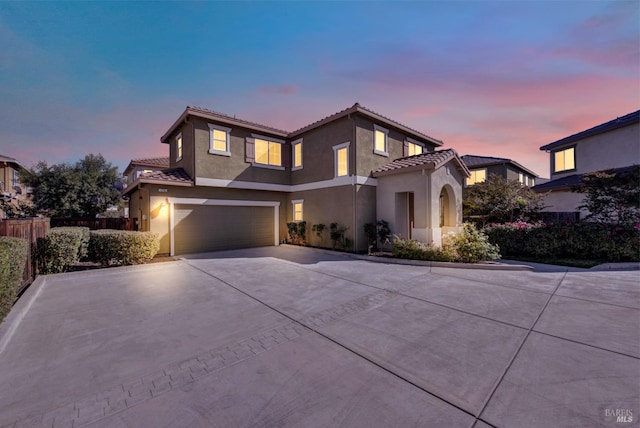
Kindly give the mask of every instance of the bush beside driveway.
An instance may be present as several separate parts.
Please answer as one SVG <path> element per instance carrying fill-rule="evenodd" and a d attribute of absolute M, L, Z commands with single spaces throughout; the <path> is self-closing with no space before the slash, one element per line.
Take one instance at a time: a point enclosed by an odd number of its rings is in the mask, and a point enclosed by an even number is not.
<path fill-rule="evenodd" d="M 199 255 L 176 262 L 47 276 L 18 324 L 12 312 L 0 329 L 4 338 L 10 326 L 16 327 L 0 358 L 0 426 L 13 426 L 18 422 L 39 426 L 267 426 L 545 426 L 618 426 L 608 410 L 627 409 L 638 415 L 640 292 L 636 272 L 543 272 L 482 270 L 372 263 L 341 254 L 286 247 L 269 247 Z"/>

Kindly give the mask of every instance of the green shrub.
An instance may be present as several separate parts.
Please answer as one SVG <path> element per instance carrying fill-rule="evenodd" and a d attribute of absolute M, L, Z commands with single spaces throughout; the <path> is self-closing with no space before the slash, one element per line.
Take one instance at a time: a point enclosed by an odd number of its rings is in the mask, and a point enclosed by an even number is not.
<path fill-rule="evenodd" d="M 347 250 L 351 248 L 352 241 L 349 238 L 345 237 L 345 233 L 349 228 L 341 225 L 335 221 L 330 224 L 330 238 L 332 242 L 332 248 L 335 249 L 339 245 L 343 250 Z"/>
<path fill-rule="evenodd" d="M 72 265 L 80 260 L 80 258 L 86 256 L 89 238 L 89 229 L 85 227 L 59 227 L 50 229 L 45 238 L 41 238 L 38 242 L 38 258 L 40 265 L 40 271 L 46 274 L 64 272 Z"/>
<path fill-rule="evenodd" d="M 105 266 L 129 265 L 143 263 L 153 258 L 157 253 L 159 249 L 159 237 L 157 233 L 113 230 L 97 230 L 90 232 L 89 252 L 89 259 L 100 263 Z"/>
<path fill-rule="evenodd" d="M 449 234 L 443 237 L 441 246 L 435 246 L 432 244 L 427 244 L 413 240 L 406 240 L 395 236 L 392 246 L 392 254 L 396 257 L 401 258 L 422 260 L 455 262 L 474 263 L 482 261 L 493 260 L 500 258 L 499 249 L 497 246 L 490 243 L 487 236 L 481 231 L 471 224 L 465 224 L 461 232 L 454 234 Z"/>
<path fill-rule="evenodd" d="M 298 222 L 291 222 L 287 223 L 288 230 L 290 242 L 294 244 L 300 245 L 304 245 L 306 242 L 306 221 L 302 221 Z"/>
<path fill-rule="evenodd" d="M 4 319 L 9 312 L 16 298 L 18 290 L 21 286 L 25 267 L 30 249 L 29 243 L 26 239 L 0 236 L 0 322 Z"/>
<path fill-rule="evenodd" d="M 503 257 L 517 257 L 548 259 L 570 259 L 597 260 L 605 262 L 617 262 L 640 261 L 640 225 L 628 226 L 610 225 L 588 222 L 569 224 L 531 224 L 519 222 L 520 223 L 493 224 L 485 229 L 490 242 L 499 245 Z"/>

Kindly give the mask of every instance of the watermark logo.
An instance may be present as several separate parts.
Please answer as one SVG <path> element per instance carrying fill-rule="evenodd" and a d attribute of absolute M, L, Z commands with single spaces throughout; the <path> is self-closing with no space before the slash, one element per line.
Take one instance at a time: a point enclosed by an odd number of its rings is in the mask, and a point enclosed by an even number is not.
<path fill-rule="evenodd" d="M 633 413 L 631 409 L 605 409 L 605 416 L 607 419 L 614 420 L 619 423 L 633 423 Z"/>

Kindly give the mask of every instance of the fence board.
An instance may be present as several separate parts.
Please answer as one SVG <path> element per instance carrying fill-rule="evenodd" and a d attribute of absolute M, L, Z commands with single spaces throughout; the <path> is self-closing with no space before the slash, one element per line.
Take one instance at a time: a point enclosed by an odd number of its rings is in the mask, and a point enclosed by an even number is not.
<path fill-rule="evenodd" d="M 0 219 L 0 236 L 7 236 L 27 239 L 30 243 L 30 250 L 28 255 L 23 277 L 23 280 L 22 289 L 33 280 L 37 274 L 37 266 L 35 256 L 35 251 L 37 243 L 37 239 L 45 237 L 50 228 L 50 218 L 26 218 L 24 219 Z"/>
<path fill-rule="evenodd" d="M 65 227 L 72 226 L 87 227 L 92 230 L 108 229 L 125 230 L 135 230 L 135 218 L 51 218 L 51 227 Z"/>

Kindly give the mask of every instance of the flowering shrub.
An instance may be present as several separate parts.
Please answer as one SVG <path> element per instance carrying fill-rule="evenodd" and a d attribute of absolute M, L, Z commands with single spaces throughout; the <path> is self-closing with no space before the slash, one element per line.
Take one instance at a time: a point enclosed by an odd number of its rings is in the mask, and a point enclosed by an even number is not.
<path fill-rule="evenodd" d="M 427 244 L 413 240 L 405 240 L 395 235 L 392 247 L 392 253 L 395 257 L 409 259 L 456 262 L 475 263 L 480 261 L 493 260 L 500 258 L 499 247 L 490 243 L 486 235 L 471 224 L 465 224 L 463 229 L 460 233 L 454 234 L 448 234 L 443 237 L 442 246 L 438 247 L 431 244 Z"/>
<path fill-rule="evenodd" d="M 607 225 L 589 222 L 582 223 L 545 225 L 541 223 L 532 224 L 526 223 L 493 224 L 484 229 L 491 243 L 499 245 L 503 257 L 565 258 L 605 261 L 609 262 L 640 261 L 640 228 L 636 226 Z"/>

